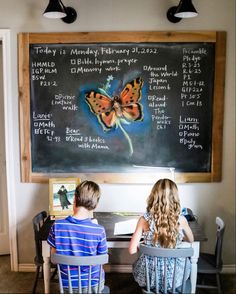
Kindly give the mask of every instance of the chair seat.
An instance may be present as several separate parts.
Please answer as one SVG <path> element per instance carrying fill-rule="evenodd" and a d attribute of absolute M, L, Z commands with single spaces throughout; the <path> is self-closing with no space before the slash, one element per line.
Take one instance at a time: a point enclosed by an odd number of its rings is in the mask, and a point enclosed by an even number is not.
<path fill-rule="evenodd" d="M 34 264 L 37 266 L 43 266 L 44 262 L 42 255 L 41 257 L 39 257 L 35 256 L 34 260 Z M 51 264 L 51 268 L 56 268 L 56 265 L 52 263 Z"/>
<path fill-rule="evenodd" d="M 35 265 L 38 266 L 42 266 L 44 262 L 43 259 L 43 257 L 39 257 L 35 256 L 34 261 Z"/>
<path fill-rule="evenodd" d="M 212 254 L 205 253 L 201 253 L 199 258 L 198 261 L 198 273 L 209 274 L 215 274 L 221 272 L 222 268 L 223 267 L 217 268 L 216 265 L 215 260 L 215 256 Z"/>

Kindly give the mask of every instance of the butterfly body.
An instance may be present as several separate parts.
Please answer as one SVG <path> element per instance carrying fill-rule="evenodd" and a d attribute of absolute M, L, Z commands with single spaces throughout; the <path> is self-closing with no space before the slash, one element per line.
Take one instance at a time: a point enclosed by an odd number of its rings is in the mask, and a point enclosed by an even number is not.
<path fill-rule="evenodd" d="M 119 97 L 115 96 L 113 100 L 113 104 L 112 108 L 113 108 L 117 117 L 121 117 L 123 116 L 122 109 L 121 101 L 120 101 Z"/>
<path fill-rule="evenodd" d="M 110 97 L 102 93 L 97 92 L 93 91 L 86 93 L 86 101 L 89 105 L 90 109 L 97 117 L 99 121 L 103 127 L 105 131 L 112 129 L 117 123 L 119 119 L 124 119 L 130 121 L 139 121 L 143 119 L 143 111 L 142 106 L 139 102 L 141 98 L 141 92 L 143 84 L 143 80 L 139 77 L 126 84 L 119 96 Z"/>

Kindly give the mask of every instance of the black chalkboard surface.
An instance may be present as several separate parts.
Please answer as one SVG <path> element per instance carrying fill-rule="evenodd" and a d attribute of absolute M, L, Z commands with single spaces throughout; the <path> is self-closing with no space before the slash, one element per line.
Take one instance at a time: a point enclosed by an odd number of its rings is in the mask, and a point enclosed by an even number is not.
<path fill-rule="evenodd" d="M 80 43 L 68 42 L 61 44 L 36 42 L 29 44 L 29 99 L 31 172 L 39 174 L 94 173 L 139 173 L 143 168 L 166 167 L 174 167 L 178 173 L 211 173 L 212 165 L 213 118 L 216 47 L 215 42 L 198 41 L 172 42 L 158 42 L 92 42 Z"/>

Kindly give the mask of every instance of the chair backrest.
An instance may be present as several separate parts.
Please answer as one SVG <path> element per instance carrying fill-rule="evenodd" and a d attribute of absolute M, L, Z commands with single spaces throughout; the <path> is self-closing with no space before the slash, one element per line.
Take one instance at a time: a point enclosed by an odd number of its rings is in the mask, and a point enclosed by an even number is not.
<path fill-rule="evenodd" d="M 221 268 L 223 264 L 222 259 L 222 251 L 223 239 L 225 228 L 225 224 L 223 220 L 219 217 L 216 217 L 216 222 L 217 228 L 216 239 L 215 254 L 215 258 L 216 266 L 217 268 Z"/>
<path fill-rule="evenodd" d="M 65 265 L 67 266 L 68 278 L 68 283 L 69 293 L 73 293 L 72 282 L 70 273 L 72 265 L 74 270 L 76 266 L 77 270 L 78 268 L 78 287 L 79 293 L 82 293 L 81 272 L 81 267 L 83 266 L 87 266 L 89 267 L 88 274 L 88 282 L 87 293 L 91 293 L 92 283 L 92 266 L 99 266 L 99 272 L 98 289 L 98 293 L 101 293 L 101 288 L 103 281 L 103 273 L 102 266 L 107 263 L 108 263 L 108 254 L 99 255 L 93 256 L 70 256 L 58 254 L 52 254 L 51 259 L 52 263 L 57 264 L 58 270 L 59 281 L 60 289 L 60 293 L 64 293 L 61 274 L 60 265 Z"/>
<path fill-rule="evenodd" d="M 187 259 L 193 255 L 193 248 L 189 247 L 190 248 L 178 248 L 174 249 L 153 247 L 142 244 L 140 246 L 140 253 L 144 254 L 145 258 L 146 287 L 148 293 L 151 291 L 155 293 L 162 293 L 164 292 L 159 292 L 162 288 L 165 293 L 176 293 L 177 266 L 178 259 L 183 257 L 184 261 L 184 268 L 181 279 L 182 283 L 181 288 L 179 293 L 185 293 L 186 284 L 187 276 Z M 154 267 L 153 267 L 155 279 L 155 289 L 151 289 L 151 274 L 149 264 L 150 257 L 152 257 L 154 262 Z M 162 285 L 159 285 L 158 273 L 160 276 L 160 272 L 158 268 L 158 259 L 162 257 L 164 261 L 164 265 L 162 281 Z M 170 273 L 168 270 L 167 260 L 171 258 L 173 261 L 174 270 Z M 168 285 L 167 279 L 171 279 L 172 283 L 171 284 L 171 289 L 168 289 L 167 283 Z"/>
<path fill-rule="evenodd" d="M 42 257 L 42 243 L 39 237 L 39 231 L 45 221 L 47 217 L 47 213 L 46 211 L 42 211 L 36 215 L 35 216 L 32 220 L 34 233 L 35 244 L 36 254 L 37 261 L 39 262 L 43 260 Z"/>

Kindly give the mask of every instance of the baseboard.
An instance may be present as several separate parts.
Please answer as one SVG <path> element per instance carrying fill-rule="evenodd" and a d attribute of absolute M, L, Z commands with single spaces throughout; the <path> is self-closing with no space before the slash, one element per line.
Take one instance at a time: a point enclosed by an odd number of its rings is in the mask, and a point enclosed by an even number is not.
<path fill-rule="evenodd" d="M 127 273 L 131 273 L 132 271 L 132 265 L 124 265 L 120 264 L 116 265 L 110 264 L 108 264 L 104 266 L 105 271 L 108 272 L 112 272 Z M 23 263 L 18 265 L 19 272 L 34 272 L 36 268 L 34 264 L 23 264 Z M 223 268 L 222 273 L 225 274 L 236 274 L 236 265 L 234 264 L 230 265 L 224 265 Z"/>
<path fill-rule="evenodd" d="M 234 264 L 230 264 L 232 265 L 224 265 L 222 271 L 223 274 L 236 274 L 236 265 Z"/>
<path fill-rule="evenodd" d="M 132 265 L 125 265 L 117 264 L 119 265 L 112 264 L 108 264 L 104 266 L 105 273 L 106 272 L 110 272 L 127 273 L 132 273 Z"/>
<path fill-rule="evenodd" d="M 25 264 L 21 263 L 19 264 L 18 265 L 18 271 L 21 272 L 35 272 L 36 268 L 37 267 L 33 264 Z"/>

